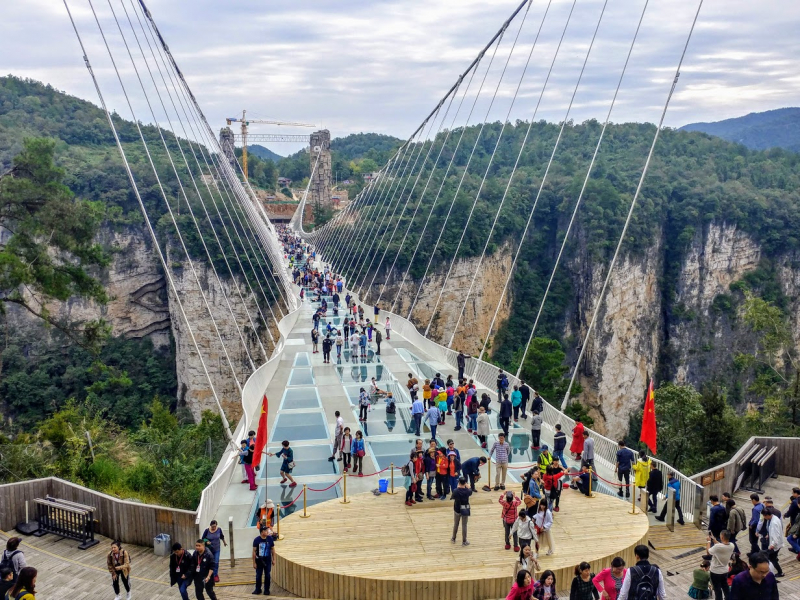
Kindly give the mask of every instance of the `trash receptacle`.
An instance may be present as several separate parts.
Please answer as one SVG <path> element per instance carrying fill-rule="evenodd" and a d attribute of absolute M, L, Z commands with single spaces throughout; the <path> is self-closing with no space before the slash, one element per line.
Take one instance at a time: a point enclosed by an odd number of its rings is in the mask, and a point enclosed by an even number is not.
<path fill-rule="evenodd" d="M 165 557 L 170 555 L 171 551 L 171 539 L 169 534 L 159 533 L 154 539 L 154 551 L 155 555 Z"/>
<path fill-rule="evenodd" d="M 388 489 L 389 480 L 387 479 L 380 479 L 379 482 L 379 491 L 382 493 L 386 493 Z"/>

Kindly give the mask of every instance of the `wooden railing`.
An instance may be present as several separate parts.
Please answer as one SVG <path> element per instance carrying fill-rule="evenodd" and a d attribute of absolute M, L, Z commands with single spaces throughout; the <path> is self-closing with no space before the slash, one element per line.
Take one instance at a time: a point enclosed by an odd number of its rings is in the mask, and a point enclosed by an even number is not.
<path fill-rule="evenodd" d="M 57 498 L 95 507 L 96 532 L 101 535 L 127 543 L 151 547 L 155 535 L 162 533 L 169 534 L 173 541 L 179 541 L 185 546 L 194 542 L 200 534 L 195 524 L 196 512 L 121 500 L 57 478 L 44 478 L 0 485 L 0 530 L 9 531 L 25 519 L 25 501 L 29 502 L 30 518 L 35 519 L 34 498 L 43 498 L 48 495 Z"/>

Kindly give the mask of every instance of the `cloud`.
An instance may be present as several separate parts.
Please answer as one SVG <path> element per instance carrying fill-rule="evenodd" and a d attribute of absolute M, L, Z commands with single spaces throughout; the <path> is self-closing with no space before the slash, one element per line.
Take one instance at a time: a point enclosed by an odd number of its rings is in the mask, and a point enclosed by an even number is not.
<path fill-rule="evenodd" d="M 414 130 L 516 6 L 517 0 L 370 0 L 289 0 L 220 2 L 216 0 L 149 0 L 148 6 L 213 129 L 246 107 L 250 116 L 319 123 L 329 128 L 335 137 L 361 131 L 373 131 L 405 137 Z M 546 87 L 545 80 L 574 0 L 553 0 L 545 18 L 546 0 L 532 1 L 513 54 L 508 54 L 525 11 L 511 24 L 502 41 L 470 120 L 513 118 L 531 118 L 541 97 L 536 119 L 563 120 L 573 92 L 576 96 L 569 116 L 577 121 L 605 117 L 645 0 L 609 0 L 578 91 L 574 89 L 605 0 L 581 0 L 576 3 Z M 779 0 L 730 0 L 724 3 L 706 2 L 689 48 L 666 123 L 675 126 L 694 121 L 711 121 L 798 103 L 800 84 L 794 66 L 800 56 L 800 5 Z M 8 3 L 0 27 L 0 72 L 36 78 L 94 102 L 98 101 L 62 3 L 49 0 Z M 660 117 L 697 5 L 697 0 L 650 1 L 611 119 L 618 121 L 655 121 Z M 85 0 L 68 0 L 110 105 L 127 116 L 125 101 Z M 109 11 L 108 0 L 94 0 L 140 120 L 152 120 Z M 464 106 L 471 105 L 490 57 L 486 54 Z M 132 12 L 132 0 L 109 0 L 121 18 L 123 3 Z M 521 73 L 540 27 L 541 31 L 524 78 Z M 132 35 L 128 38 L 135 58 L 139 55 Z M 489 102 L 496 89 L 497 97 L 489 111 Z"/>

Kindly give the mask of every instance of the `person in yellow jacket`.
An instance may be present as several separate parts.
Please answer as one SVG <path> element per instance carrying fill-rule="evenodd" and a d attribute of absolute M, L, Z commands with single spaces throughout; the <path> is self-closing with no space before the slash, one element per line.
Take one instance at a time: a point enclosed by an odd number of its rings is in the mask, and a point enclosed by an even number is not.
<path fill-rule="evenodd" d="M 19 572 L 17 581 L 14 585 L 8 592 L 6 597 L 15 600 L 35 600 L 35 587 L 37 575 L 37 569 L 30 567 L 24 567 Z"/>
<path fill-rule="evenodd" d="M 641 500 L 641 491 L 646 487 L 650 472 L 651 466 L 651 460 L 644 451 L 639 453 L 639 458 L 632 468 L 635 475 L 635 485 L 640 490 L 637 502 Z"/>

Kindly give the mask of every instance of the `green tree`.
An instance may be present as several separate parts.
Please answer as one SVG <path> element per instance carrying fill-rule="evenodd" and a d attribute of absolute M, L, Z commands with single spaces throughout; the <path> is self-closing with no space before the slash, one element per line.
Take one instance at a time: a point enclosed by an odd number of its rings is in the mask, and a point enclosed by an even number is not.
<path fill-rule="evenodd" d="M 668 382 L 660 386 L 655 392 L 655 400 L 658 437 L 658 454 L 663 460 L 679 469 L 683 469 L 697 457 L 701 450 L 701 441 L 697 435 L 700 423 L 705 416 L 700 395 L 691 385 L 677 385 Z"/>
<path fill-rule="evenodd" d="M 108 300 L 103 284 L 87 273 L 87 268 L 107 265 L 110 259 L 94 239 L 104 213 L 100 203 L 76 200 L 70 190 L 63 184 L 64 170 L 54 166 L 53 159 L 55 144 L 53 140 L 34 138 L 24 140 L 24 150 L 14 159 L 12 168 L 0 177 L 0 226 L 10 234 L 0 240 L 0 312 L 9 304 L 21 306 L 47 323 L 56 326 L 83 343 L 95 345 L 108 331 L 101 320 L 78 326 L 60 321 L 50 314 L 47 305 L 52 300 L 65 301 L 73 297 L 87 298 L 103 304 Z"/>
<path fill-rule="evenodd" d="M 558 341 L 543 337 L 535 337 L 531 343 L 520 375 L 522 379 L 539 392 L 542 397 L 555 406 L 560 406 L 569 384 L 569 368 L 565 363 L 566 355 Z M 580 386 L 576 384 L 571 391 L 571 397 L 581 392 Z"/>

